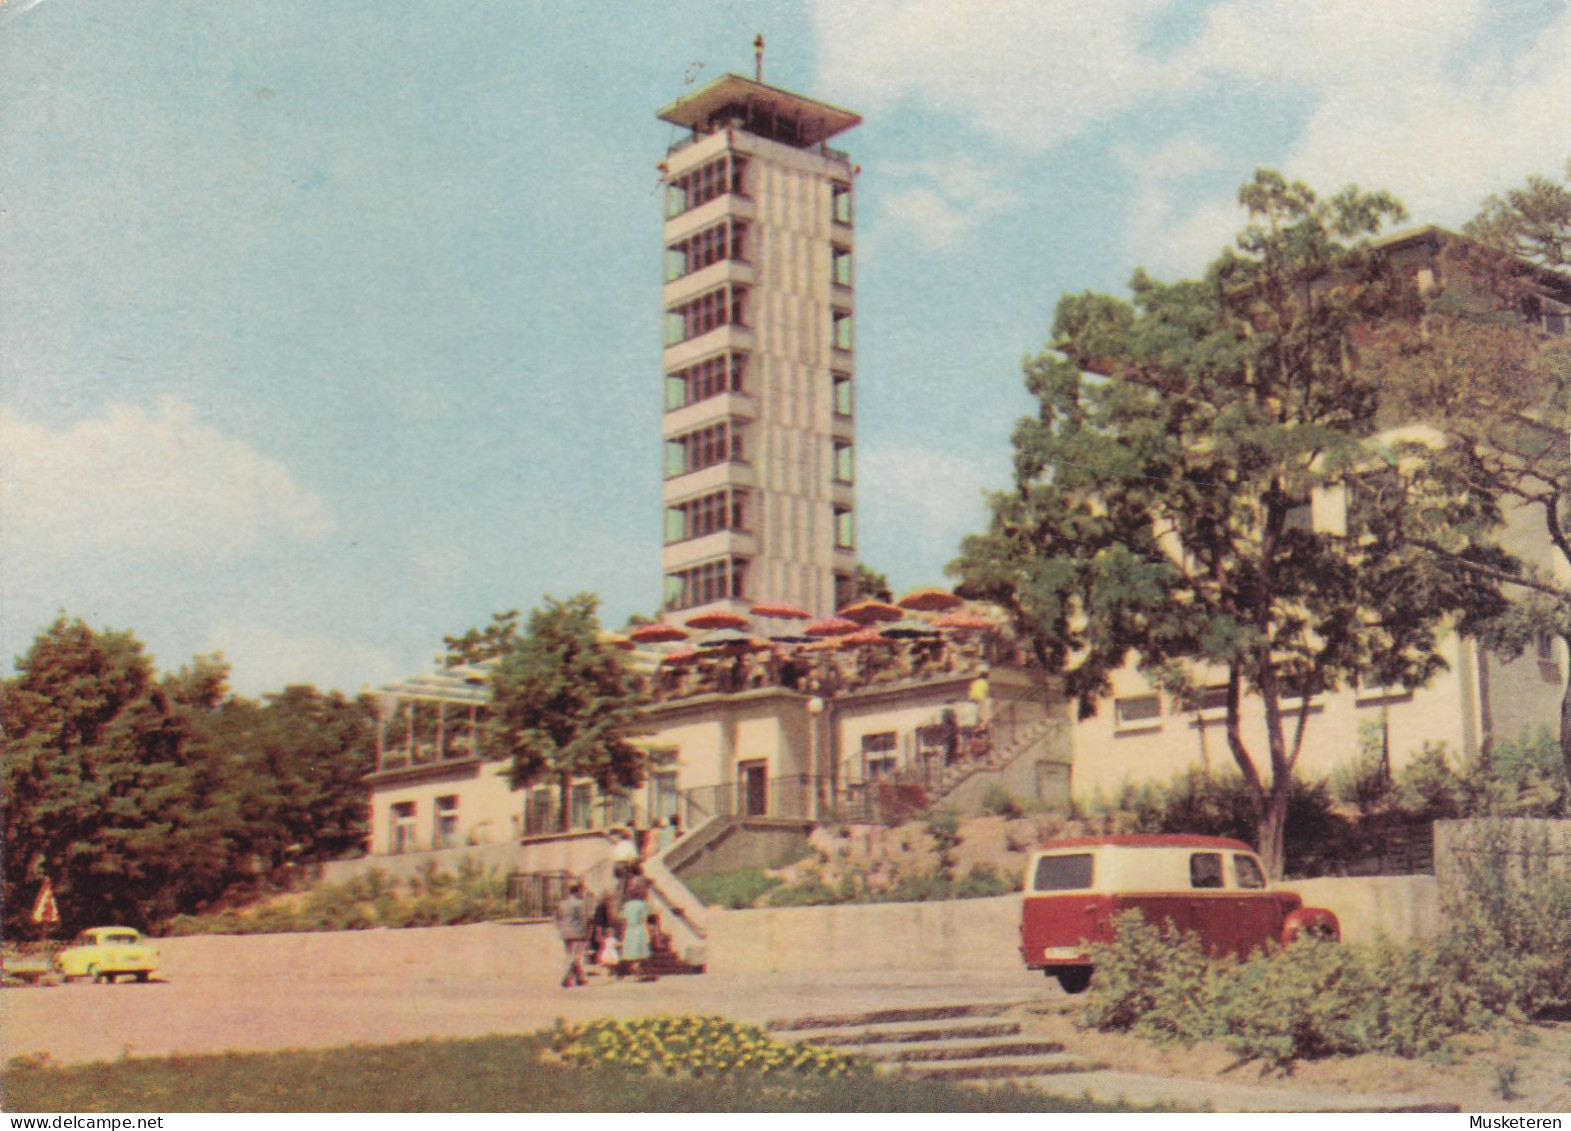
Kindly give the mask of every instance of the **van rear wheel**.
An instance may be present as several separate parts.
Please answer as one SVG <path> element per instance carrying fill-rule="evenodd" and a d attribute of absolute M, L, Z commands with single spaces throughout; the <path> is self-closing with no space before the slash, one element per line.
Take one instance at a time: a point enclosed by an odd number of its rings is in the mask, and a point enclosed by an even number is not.
<path fill-rule="evenodd" d="M 1053 973 L 1057 978 L 1061 987 L 1067 994 L 1076 995 L 1082 993 L 1088 988 L 1092 974 L 1092 968 L 1087 966 L 1061 968 Z"/>

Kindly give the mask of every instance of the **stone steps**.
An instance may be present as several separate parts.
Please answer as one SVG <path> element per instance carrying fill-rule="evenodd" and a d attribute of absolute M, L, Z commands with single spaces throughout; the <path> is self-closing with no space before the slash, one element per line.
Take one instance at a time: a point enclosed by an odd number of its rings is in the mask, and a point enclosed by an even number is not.
<path fill-rule="evenodd" d="M 987 1080 L 1095 1071 L 1099 1065 L 1069 1054 L 1061 1042 L 1022 1035 L 1022 1025 L 1015 1020 L 995 1020 L 1018 1006 L 1010 1003 L 990 1003 L 776 1020 L 769 1023 L 770 1030 L 803 1043 L 831 1047 L 867 1057 L 887 1070 L 918 1077 L 949 1080 Z"/>

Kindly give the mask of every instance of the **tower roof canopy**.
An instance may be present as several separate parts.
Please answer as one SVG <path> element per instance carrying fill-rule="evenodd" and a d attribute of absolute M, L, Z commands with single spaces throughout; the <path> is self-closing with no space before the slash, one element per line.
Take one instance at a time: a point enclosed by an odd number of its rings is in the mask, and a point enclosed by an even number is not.
<path fill-rule="evenodd" d="M 729 73 L 658 111 L 657 118 L 704 134 L 736 124 L 753 133 L 803 148 L 814 146 L 862 122 L 861 117 L 851 111 Z"/>

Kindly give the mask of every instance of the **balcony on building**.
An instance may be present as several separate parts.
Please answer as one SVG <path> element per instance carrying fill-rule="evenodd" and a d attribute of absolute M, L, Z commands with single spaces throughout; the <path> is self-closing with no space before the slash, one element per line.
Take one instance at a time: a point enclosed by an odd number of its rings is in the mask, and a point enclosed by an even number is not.
<path fill-rule="evenodd" d="M 672 154 L 697 140 L 733 128 L 792 148 L 822 152 L 827 156 L 845 159 L 845 155 L 828 149 L 825 143 L 834 136 L 861 123 L 861 117 L 853 112 L 734 74 L 726 74 L 659 111 L 658 118 L 692 131 L 688 140 L 671 147 Z"/>

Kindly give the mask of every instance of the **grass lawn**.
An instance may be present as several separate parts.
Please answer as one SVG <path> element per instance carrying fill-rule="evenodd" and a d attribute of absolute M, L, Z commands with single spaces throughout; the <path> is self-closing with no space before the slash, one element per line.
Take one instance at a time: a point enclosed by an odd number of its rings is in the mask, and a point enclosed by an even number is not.
<path fill-rule="evenodd" d="M 4 1108 L 9 1112 L 634 1112 L 1095 1112 L 1140 1110 L 1051 1097 L 1027 1088 L 1007 1084 L 978 1088 L 888 1077 L 840 1078 L 746 1074 L 702 1079 L 637 1075 L 616 1069 L 571 1067 L 542 1061 L 549 1040 L 535 1035 L 279 1053 L 136 1059 L 67 1068 L 13 1059 L 4 1074 Z"/>

